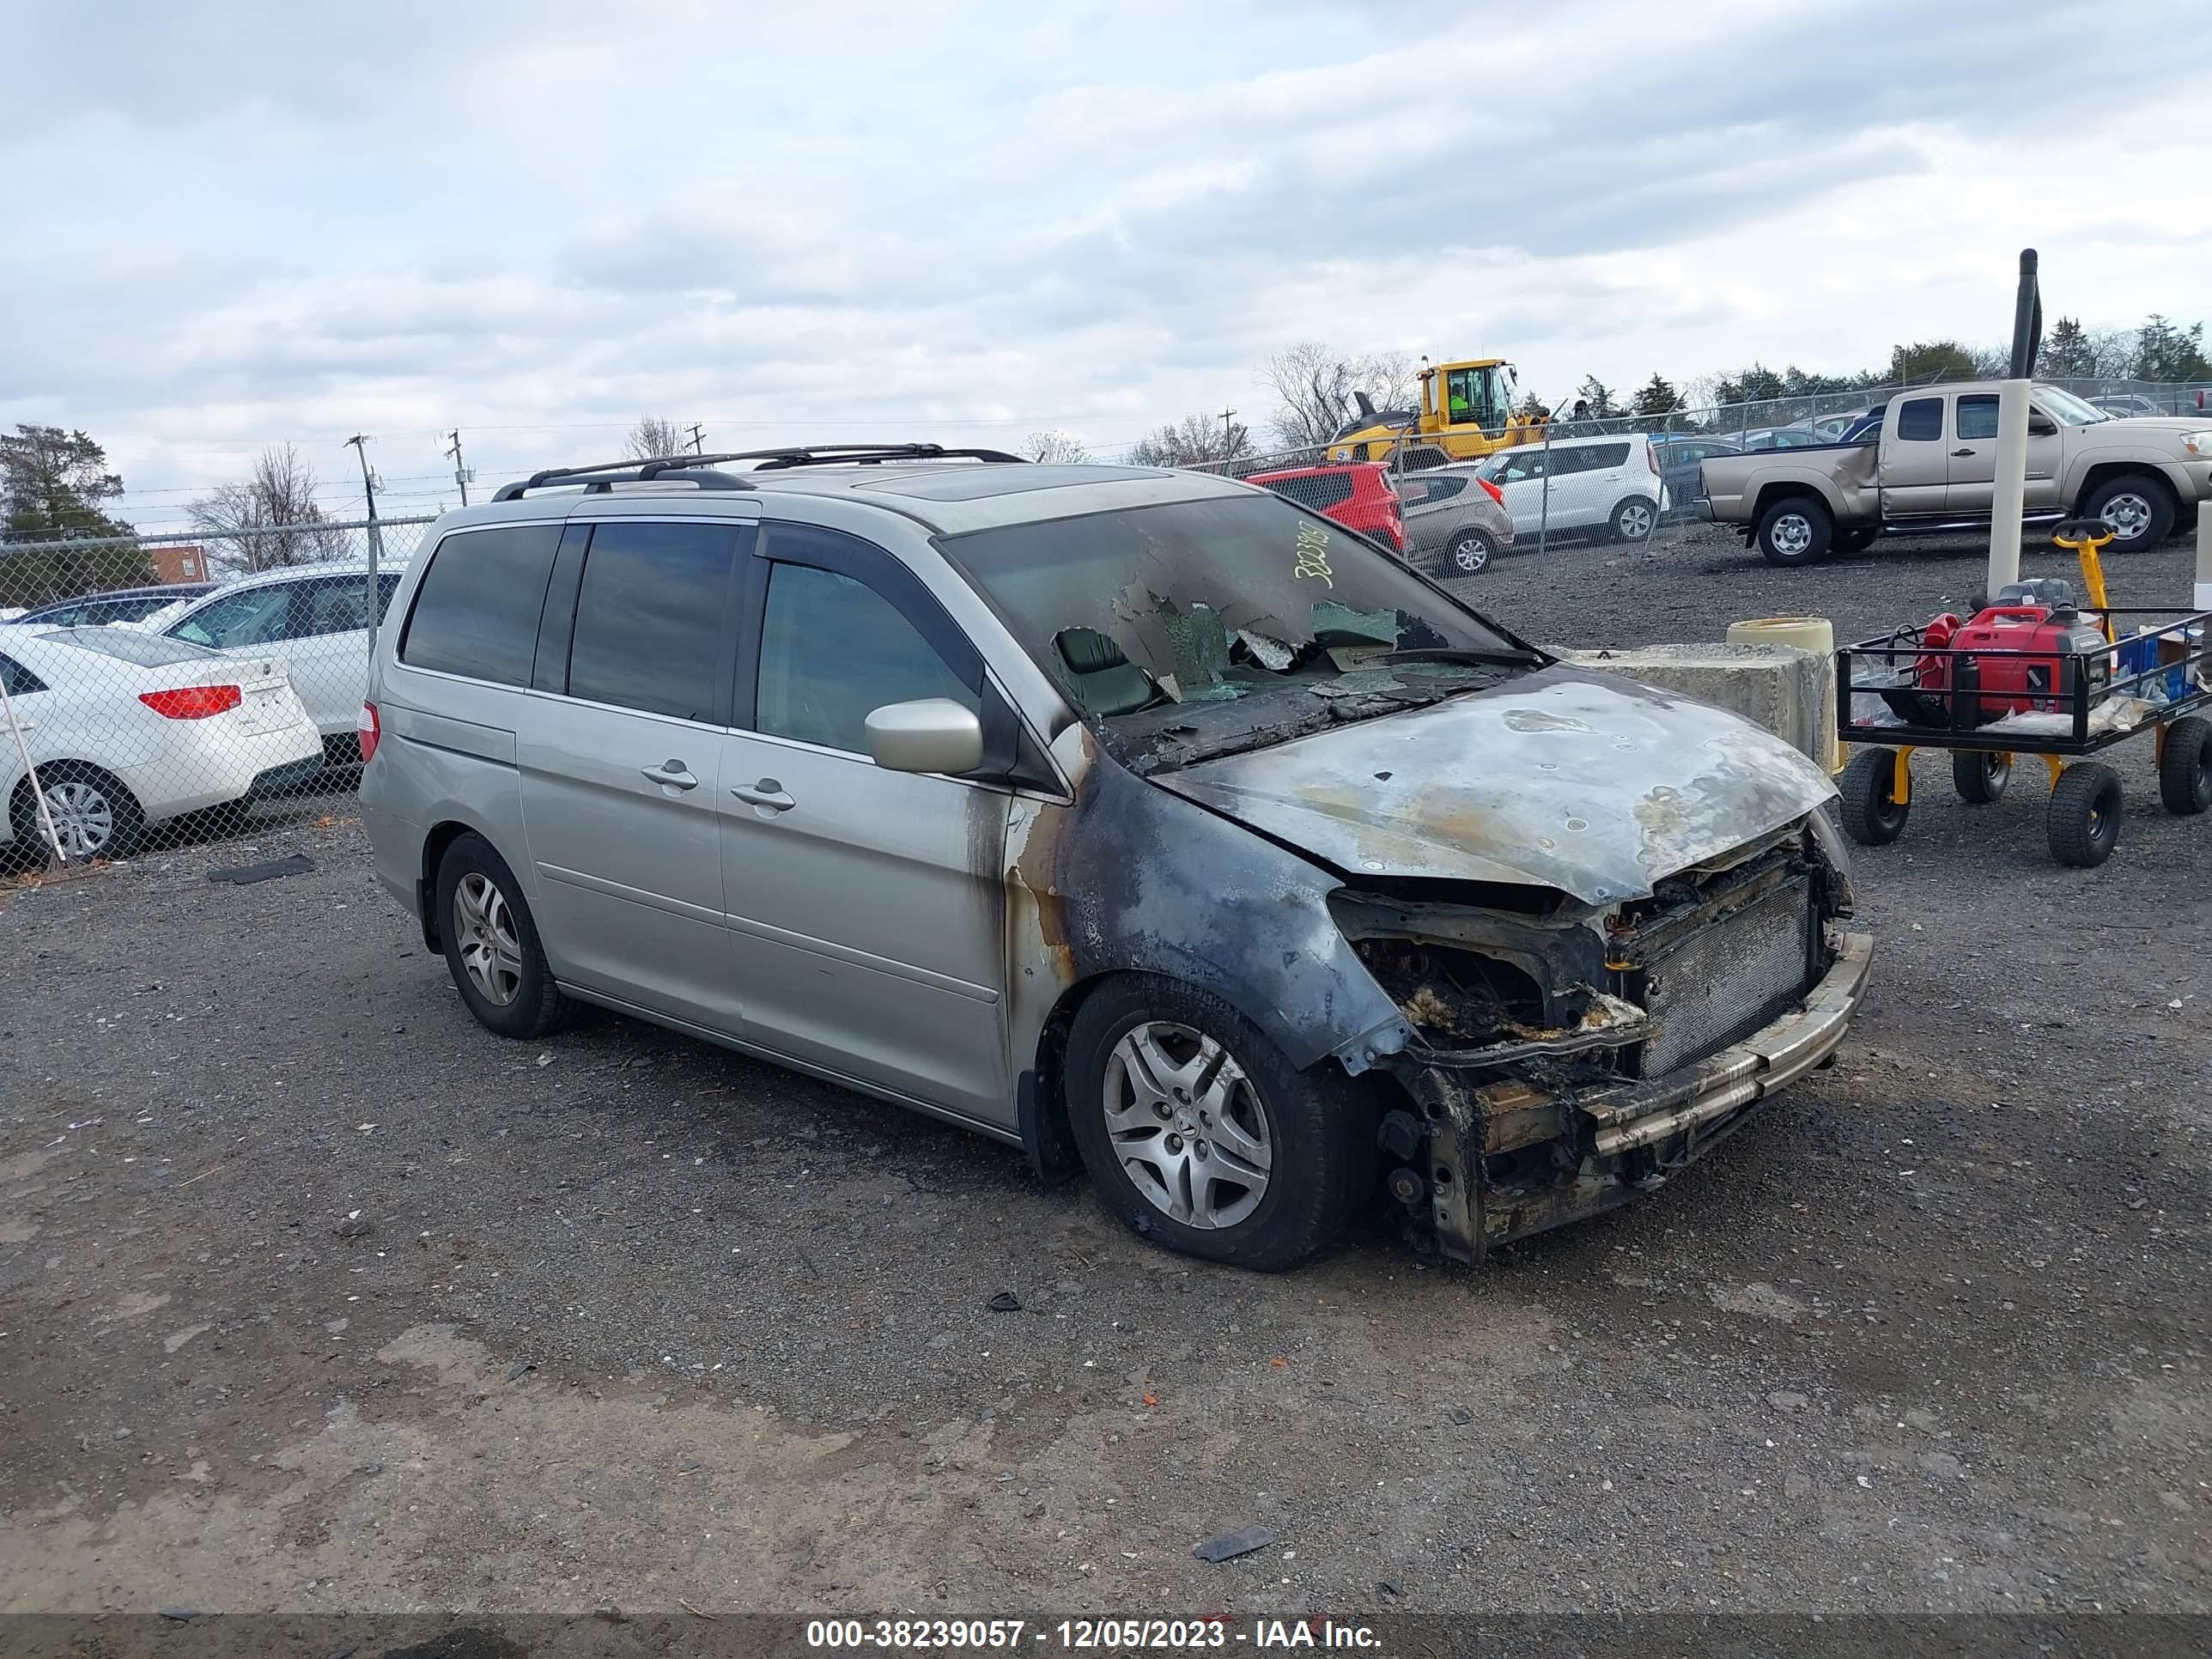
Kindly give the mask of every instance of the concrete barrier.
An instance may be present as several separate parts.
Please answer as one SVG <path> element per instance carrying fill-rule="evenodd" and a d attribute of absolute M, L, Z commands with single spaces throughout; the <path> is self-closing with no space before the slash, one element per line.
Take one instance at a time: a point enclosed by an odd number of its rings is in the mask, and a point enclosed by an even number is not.
<path fill-rule="evenodd" d="M 1672 692 L 1735 713 L 1789 742 L 1827 771 L 1832 768 L 1833 726 L 1832 710 L 1832 660 L 1823 655 L 1783 645 L 1669 644 L 1612 650 L 1547 649 L 1565 663 L 1621 676 L 1652 688 Z"/>

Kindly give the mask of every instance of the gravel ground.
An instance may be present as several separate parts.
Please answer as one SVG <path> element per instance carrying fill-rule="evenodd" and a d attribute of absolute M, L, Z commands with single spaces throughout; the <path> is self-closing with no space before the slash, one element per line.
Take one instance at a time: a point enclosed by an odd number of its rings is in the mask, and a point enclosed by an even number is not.
<path fill-rule="evenodd" d="M 1427 1271 L 1386 1241 L 1359 1237 L 1297 1274 L 1267 1279 L 1182 1262 L 1123 1233 L 1081 1184 L 1040 1189 L 1012 1152 L 875 1103 L 611 1016 L 588 1015 L 542 1047 L 508 1045 L 477 1029 L 410 926 L 370 885 L 361 833 L 342 798 L 282 804 L 249 843 L 179 847 L 0 902 L 0 1609 L 675 1609 L 1431 1613 L 1540 1609 L 2212 1609 L 2206 1362 L 2207 1100 L 2212 1097 L 2204 824 L 2158 815 L 2143 744 L 2118 750 L 2136 813 L 2104 869 L 2062 872 L 2043 853 L 2039 779 L 1986 810 L 1929 788 L 1905 842 L 1861 857 L 1862 914 L 1879 936 L 1872 1002 L 1837 1066 L 1794 1088 L 1704 1165 L 1629 1210 L 1524 1243 L 1479 1270 Z M 1731 617 L 1811 611 L 1852 638 L 1960 601 L 1978 586 L 1971 546 L 1921 545 L 1780 572 L 1703 531 L 1650 553 L 1577 547 L 1505 561 L 1469 590 L 1530 636 L 1580 646 L 1715 637 Z M 2124 598 L 2185 595 L 2180 544 L 2115 572 Z M 207 869 L 301 850 L 313 873 L 240 888 L 209 884 Z M 1275 1542 L 1221 1565 L 1193 1559 L 1195 1542 L 1258 1524 Z"/>

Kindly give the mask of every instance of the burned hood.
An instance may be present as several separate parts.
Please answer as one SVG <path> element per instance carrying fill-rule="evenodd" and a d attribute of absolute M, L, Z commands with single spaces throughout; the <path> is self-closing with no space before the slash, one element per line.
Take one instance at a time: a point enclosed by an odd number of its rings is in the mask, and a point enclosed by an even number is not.
<path fill-rule="evenodd" d="M 1498 687 L 1155 776 L 1152 781 L 1350 873 L 1548 885 L 1592 904 L 1646 896 L 1661 878 L 1792 823 L 1834 794 L 1827 776 L 1793 747 L 1741 719 L 1707 705 L 1579 669 L 1557 665 Z"/>

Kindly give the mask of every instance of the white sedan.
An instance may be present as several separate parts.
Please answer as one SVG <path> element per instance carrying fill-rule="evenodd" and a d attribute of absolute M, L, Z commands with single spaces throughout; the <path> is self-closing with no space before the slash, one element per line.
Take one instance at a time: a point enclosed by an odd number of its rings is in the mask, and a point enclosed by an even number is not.
<path fill-rule="evenodd" d="M 0 842 L 44 846 L 47 832 L 24 760 L 27 753 L 63 851 L 72 860 L 116 855 L 147 825 L 291 787 L 315 775 L 323 764 L 323 740 L 277 661 L 240 657 L 125 628 L 89 626 L 61 629 L 0 623 L 0 798 L 7 801 Z"/>

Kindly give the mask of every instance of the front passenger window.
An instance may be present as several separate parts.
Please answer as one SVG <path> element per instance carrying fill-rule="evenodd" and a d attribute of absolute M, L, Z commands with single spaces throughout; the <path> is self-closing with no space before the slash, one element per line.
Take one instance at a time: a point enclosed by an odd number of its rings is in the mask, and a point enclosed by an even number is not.
<path fill-rule="evenodd" d="M 950 698 L 980 714 L 979 696 L 957 677 L 927 641 L 890 602 L 859 580 L 812 566 L 773 564 L 763 619 L 755 725 L 758 732 L 863 756 L 868 753 L 864 722 L 869 712 L 887 704 L 927 698 Z"/>

